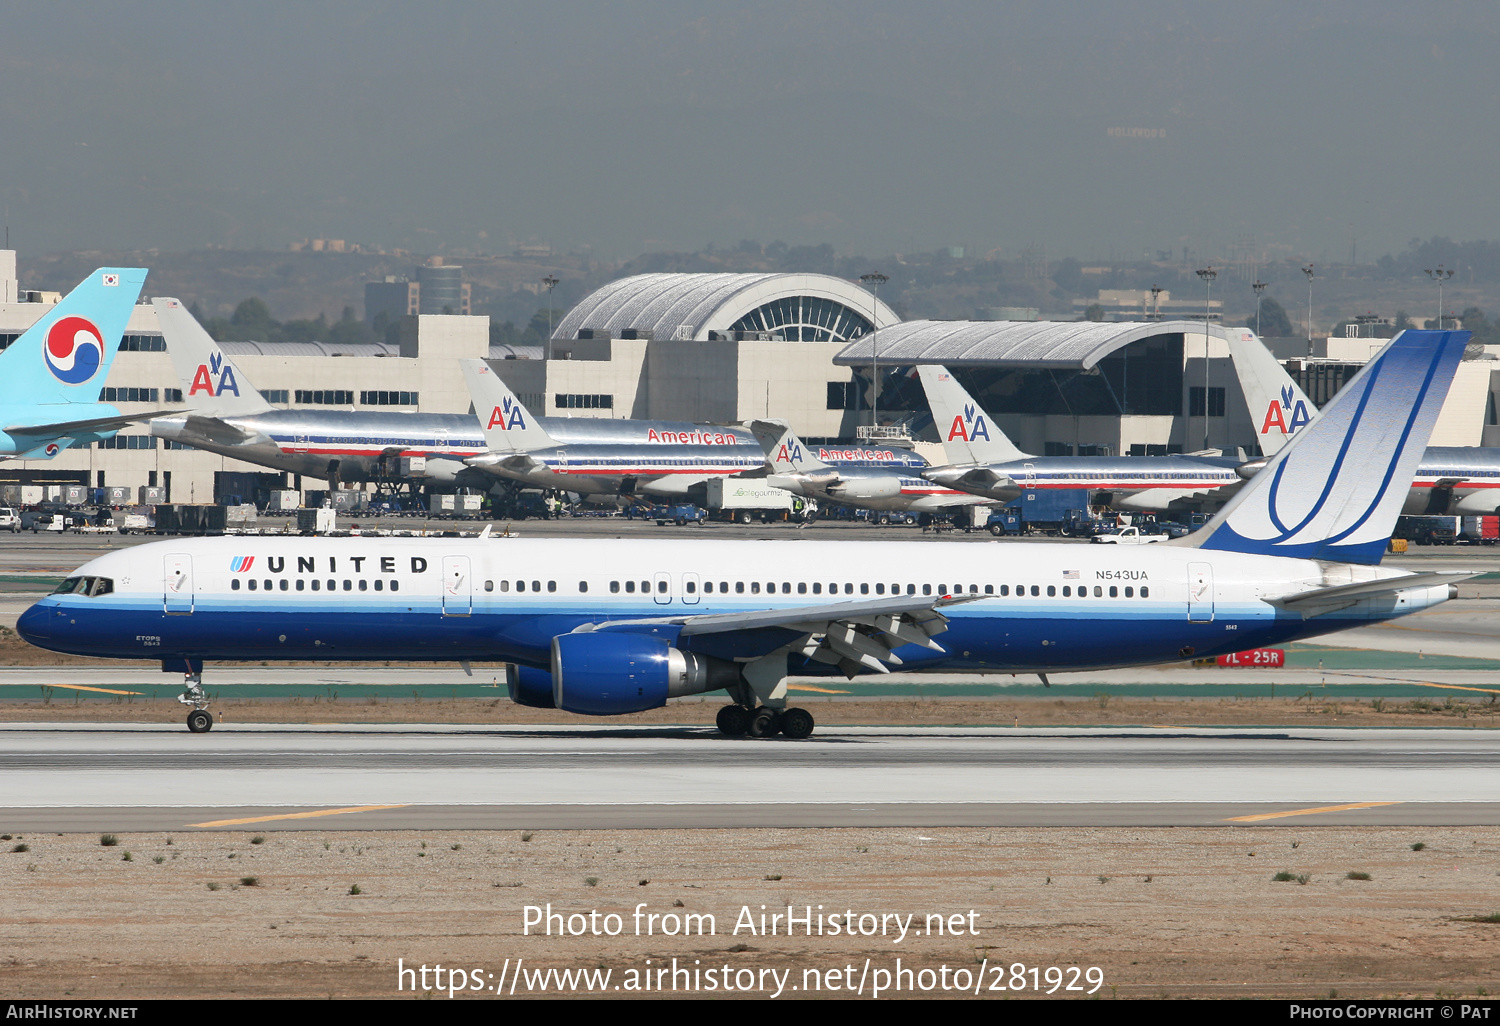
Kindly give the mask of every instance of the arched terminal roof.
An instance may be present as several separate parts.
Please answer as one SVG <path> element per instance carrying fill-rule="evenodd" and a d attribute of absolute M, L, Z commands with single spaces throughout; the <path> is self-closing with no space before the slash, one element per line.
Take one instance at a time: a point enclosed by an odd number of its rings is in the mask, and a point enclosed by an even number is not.
<path fill-rule="evenodd" d="M 577 339 L 585 329 L 615 337 L 644 337 L 699 340 L 731 336 L 732 331 L 758 332 L 788 341 L 846 341 L 868 332 L 873 314 L 875 328 L 883 329 L 900 322 L 895 312 L 857 283 L 823 274 L 658 273 L 627 277 L 604 285 L 577 304 L 564 317 L 553 333 L 553 340 Z"/>
<path fill-rule="evenodd" d="M 1089 369 L 1110 354 L 1138 340 L 1157 335 L 1204 333 L 1203 321 L 1124 322 L 952 321 L 925 320 L 902 322 L 851 342 L 833 361 L 840 366 L 868 366 L 874 357 L 888 365 L 940 364 L 955 367 L 1019 367 Z M 1242 329 L 1209 324 L 1209 335 L 1227 340 L 1231 331 L 1237 339 Z"/>

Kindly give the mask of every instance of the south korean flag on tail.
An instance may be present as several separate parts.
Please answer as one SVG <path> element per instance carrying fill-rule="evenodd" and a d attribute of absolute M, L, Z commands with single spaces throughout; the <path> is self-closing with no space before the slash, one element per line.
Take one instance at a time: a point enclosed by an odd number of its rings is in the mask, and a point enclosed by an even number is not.
<path fill-rule="evenodd" d="M 120 279 L 118 273 L 104 273 L 102 276 L 102 284 L 107 287 L 115 287 L 119 285 Z"/>

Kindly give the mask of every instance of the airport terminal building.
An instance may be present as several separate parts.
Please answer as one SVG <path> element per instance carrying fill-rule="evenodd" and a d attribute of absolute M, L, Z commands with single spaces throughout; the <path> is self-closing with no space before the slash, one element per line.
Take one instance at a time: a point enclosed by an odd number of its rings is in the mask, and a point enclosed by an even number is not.
<path fill-rule="evenodd" d="M 545 415 L 741 423 L 765 416 L 787 419 L 806 440 L 852 439 L 870 431 L 872 383 L 878 375 L 880 434 L 910 437 L 935 459 L 937 435 L 913 369 L 917 364 L 946 364 L 1022 450 L 1042 455 L 1152 454 L 1218 449 L 1253 452 L 1257 435 L 1226 348 L 1231 328 L 1195 321 L 905 321 L 858 283 L 820 274 L 649 274 L 611 281 L 581 301 L 560 320 L 545 350 L 489 345 L 489 317 L 422 313 L 403 317 L 401 344 L 222 343 L 249 379 L 276 407 L 462 414 L 471 406 L 457 360 L 483 357 L 534 412 Z M 323 489 L 324 480 L 297 482 L 265 468 L 156 439 L 142 423 L 89 447 L 66 450 L 53 460 L 0 462 L 0 483 L 84 483 L 92 486 L 165 487 L 173 502 L 205 502 L 271 488 Z M 189 409 L 165 349 L 153 306 L 138 304 L 100 398 L 125 411 Z M 1462 364 L 1432 445 L 1500 445 L 1496 413 L 1500 362 L 1481 357 Z M 1379 339 L 1329 339 L 1323 358 L 1286 361 L 1309 395 L 1321 403 L 1378 348 Z M 0 349 L 40 318 L 54 297 L 19 292 L 11 253 L 0 253 Z"/>

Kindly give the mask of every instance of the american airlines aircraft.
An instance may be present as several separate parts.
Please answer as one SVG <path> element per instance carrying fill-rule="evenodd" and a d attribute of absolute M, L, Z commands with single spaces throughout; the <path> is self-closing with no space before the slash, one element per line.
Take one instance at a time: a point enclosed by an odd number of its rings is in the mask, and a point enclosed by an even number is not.
<path fill-rule="evenodd" d="M 1008 502 L 1029 489 L 1088 489 L 1095 502 L 1126 510 L 1165 510 L 1174 502 L 1199 496 L 1221 501 L 1239 487 L 1244 476 L 1237 471 L 1238 460 L 1193 455 L 1092 457 L 1038 457 L 1022 453 L 943 366 L 923 365 L 917 367 L 949 465 L 922 472 L 929 481 Z"/>
<path fill-rule="evenodd" d="M 1500 514 L 1500 449 L 1488 447 L 1428 446 L 1418 464 L 1402 511 L 1407 514 Z M 1318 415 L 1318 410 L 1278 361 L 1254 335 L 1247 331 L 1229 341 L 1230 352 L 1265 455 L 1274 455 Z M 1255 473 L 1268 461 L 1264 458 L 1242 466 L 1241 473 Z"/>
<path fill-rule="evenodd" d="M 278 409 L 271 406 L 178 299 L 158 298 L 153 301 L 186 401 L 195 411 L 154 420 L 152 430 L 157 436 L 280 471 L 347 482 L 397 478 L 399 457 L 426 457 L 426 468 L 418 483 L 437 488 L 472 487 L 483 490 L 495 483 L 492 476 L 464 462 L 487 452 L 486 438 L 474 415 L 331 410 Z M 606 419 L 540 417 L 536 421 L 562 445 L 637 442 L 660 450 L 670 445 L 658 439 L 694 430 L 694 425 Z M 758 448 L 747 435 L 743 441 L 758 463 Z"/>
<path fill-rule="evenodd" d="M 732 702 L 719 711 L 718 728 L 730 735 L 806 737 L 815 727 L 808 711 L 786 706 L 789 674 L 984 670 L 1047 673 L 1160 663 L 1292 641 L 1405 616 L 1455 596 L 1454 583 L 1483 571 L 1408 572 L 1379 566 L 1413 470 L 1446 395 L 1469 332 L 1406 331 L 1389 345 L 1201 530 L 1183 539 L 1131 548 L 1050 542 L 826 542 L 799 540 L 438 539 L 229 537 L 168 540 L 108 553 L 82 566 L 18 619 L 19 634 L 38 647 L 80 655 L 161 660 L 163 670 L 185 672 L 189 730 L 211 729 L 200 677 L 206 660 L 506 660 L 512 700 L 591 716 L 655 709 L 676 696 L 726 690 Z"/>
<path fill-rule="evenodd" d="M 752 428 L 764 451 L 767 483 L 803 496 L 870 510 L 936 513 L 976 505 L 994 505 L 993 501 L 931 482 L 922 476 L 929 463 L 917 453 L 903 449 L 883 449 L 867 446 L 814 448 L 801 441 L 785 421 L 768 419 L 753 421 Z"/>
<path fill-rule="evenodd" d="M 99 402 L 100 393 L 148 271 L 138 268 L 98 268 L 0 354 L 0 458 L 50 459 L 74 443 L 88 444 L 113 435 L 121 427 L 159 415 L 154 411 L 123 416 L 115 407 Z"/>
<path fill-rule="evenodd" d="M 636 426 L 628 439 L 562 443 L 528 410 L 483 360 L 462 360 L 463 369 L 488 451 L 465 460 L 473 468 L 533 487 L 554 488 L 585 495 L 639 495 L 701 498 L 708 480 L 758 468 L 762 463 L 759 444 L 744 429 L 668 422 L 621 421 Z"/>

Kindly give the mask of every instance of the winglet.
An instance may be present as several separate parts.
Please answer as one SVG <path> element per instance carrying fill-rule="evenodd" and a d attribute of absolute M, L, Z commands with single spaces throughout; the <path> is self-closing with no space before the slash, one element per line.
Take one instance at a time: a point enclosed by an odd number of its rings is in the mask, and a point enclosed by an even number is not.
<path fill-rule="evenodd" d="M 182 386 L 184 402 L 209 416 L 220 417 L 253 415 L 271 410 L 271 406 L 178 299 L 159 297 L 152 300 L 174 369 Z"/>
<path fill-rule="evenodd" d="M 1001 463 L 1024 459 L 1030 456 L 1016 447 L 946 368 L 938 365 L 918 365 L 918 373 L 929 402 L 938 436 L 943 445 L 946 458 L 952 464 Z"/>
<path fill-rule="evenodd" d="M 558 444 L 538 423 L 529 411 L 483 360 L 467 359 L 460 361 L 476 412 L 488 446 L 492 452 L 525 452 L 554 447 Z"/>
<path fill-rule="evenodd" d="M 1407 331 L 1398 334 L 1314 419 L 1232 498 L 1201 531 L 1172 543 L 1237 552 L 1369 564 L 1379 564 L 1471 333 L 1467 331 Z"/>

